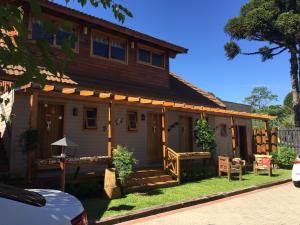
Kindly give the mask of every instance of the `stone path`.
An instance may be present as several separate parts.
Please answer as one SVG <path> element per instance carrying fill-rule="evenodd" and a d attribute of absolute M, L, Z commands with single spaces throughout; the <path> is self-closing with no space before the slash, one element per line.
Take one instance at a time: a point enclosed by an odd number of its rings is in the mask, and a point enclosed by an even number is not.
<path fill-rule="evenodd" d="M 173 211 L 123 223 L 122 225 L 138 224 L 141 225 L 218 225 L 300 225 L 300 189 L 295 188 L 292 183 L 288 183 L 282 185 L 256 191 L 212 202 Z"/>

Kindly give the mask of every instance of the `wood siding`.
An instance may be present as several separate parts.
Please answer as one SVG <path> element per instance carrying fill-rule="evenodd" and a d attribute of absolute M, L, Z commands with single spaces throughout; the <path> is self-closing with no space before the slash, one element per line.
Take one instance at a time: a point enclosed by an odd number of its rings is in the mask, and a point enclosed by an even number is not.
<path fill-rule="evenodd" d="M 76 61 L 68 62 L 64 72 L 72 78 L 77 77 L 87 80 L 103 80 L 121 82 L 126 84 L 133 85 L 163 88 L 161 89 L 169 88 L 169 54 L 166 49 L 128 37 L 123 34 L 119 34 L 112 30 L 86 23 L 83 21 L 74 20 L 66 15 L 61 15 L 54 12 L 47 12 L 47 14 L 60 19 L 67 20 L 76 24 L 77 25 L 79 44 L 78 52 L 75 52 Z M 109 35 L 113 35 L 114 37 L 124 39 L 127 43 L 127 63 L 91 56 L 91 51 L 92 33 L 95 31 L 99 31 Z M 138 45 L 141 43 L 157 50 L 165 53 L 165 68 L 157 68 L 137 62 L 137 55 Z M 26 17 L 30 25 L 30 13 L 26 12 Z M 88 33 L 84 35 L 83 31 L 85 26 L 88 27 Z M 58 48 L 53 48 L 55 52 L 59 51 Z M 134 43 L 134 48 L 131 47 L 131 43 Z"/>

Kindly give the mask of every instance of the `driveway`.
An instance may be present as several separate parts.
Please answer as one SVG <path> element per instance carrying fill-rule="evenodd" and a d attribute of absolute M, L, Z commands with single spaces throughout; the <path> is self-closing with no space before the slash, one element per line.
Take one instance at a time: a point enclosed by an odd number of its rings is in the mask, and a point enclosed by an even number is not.
<path fill-rule="evenodd" d="M 195 206 L 160 214 L 128 222 L 122 223 L 122 225 L 136 224 L 143 225 L 176 225 L 227 225 L 300 225 L 300 189 L 295 188 L 292 183 L 288 183 L 282 185 L 256 191 L 216 201 Z"/>

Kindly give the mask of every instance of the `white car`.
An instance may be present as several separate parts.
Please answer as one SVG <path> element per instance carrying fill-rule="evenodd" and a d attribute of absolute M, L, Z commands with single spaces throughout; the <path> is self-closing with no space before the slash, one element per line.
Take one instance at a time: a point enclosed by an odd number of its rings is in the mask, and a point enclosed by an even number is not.
<path fill-rule="evenodd" d="M 1 220 L 0 224 L 7 225 L 87 225 L 87 217 L 81 202 L 73 196 L 67 193 L 56 190 L 44 189 L 34 189 L 26 190 L 6 185 L 0 184 L 0 210 Z"/>
<path fill-rule="evenodd" d="M 292 172 L 292 180 L 294 184 L 296 187 L 300 187 L 300 156 L 299 154 L 294 162 Z"/>

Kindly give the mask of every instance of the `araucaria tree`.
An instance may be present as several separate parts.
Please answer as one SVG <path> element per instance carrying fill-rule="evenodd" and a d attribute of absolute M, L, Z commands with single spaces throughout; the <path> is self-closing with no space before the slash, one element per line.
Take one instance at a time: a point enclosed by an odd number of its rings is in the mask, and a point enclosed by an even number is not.
<path fill-rule="evenodd" d="M 229 59 L 233 59 L 238 55 L 261 55 L 263 61 L 270 59 L 286 51 L 289 52 L 290 58 L 290 74 L 293 99 L 293 108 L 295 115 L 295 126 L 300 127 L 300 109 L 299 86 L 300 64 L 300 0 L 250 0 L 240 9 L 240 14 L 236 17 L 229 19 L 225 27 L 225 32 L 230 35 L 231 39 L 224 47 L 226 54 Z M 236 42 L 240 40 L 256 41 L 262 43 L 262 47 L 253 52 L 244 52 Z"/>

